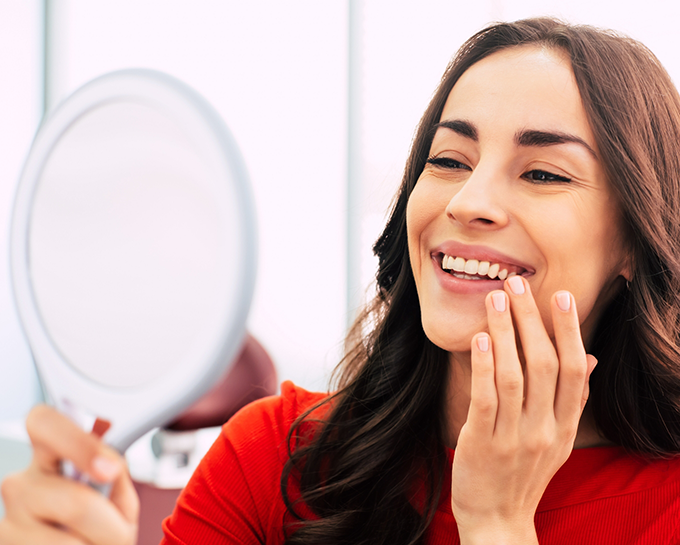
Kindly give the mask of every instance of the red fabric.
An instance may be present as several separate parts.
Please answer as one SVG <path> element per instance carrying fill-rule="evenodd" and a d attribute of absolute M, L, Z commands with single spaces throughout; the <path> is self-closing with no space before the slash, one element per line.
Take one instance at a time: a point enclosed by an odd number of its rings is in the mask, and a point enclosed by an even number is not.
<path fill-rule="evenodd" d="M 324 394 L 310 393 L 287 382 L 282 384 L 282 395 L 258 400 L 243 409 L 229 421 L 181 495 L 173 513 L 163 524 L 165 535 L 162 545 L 197 544 L 283 544 L 282 524 L 285 514 L 279 481 L 286 455 L 285 438 L 292 422 L 302 411 L 323 398 Z M 601 545 L 644 544 L 663 545 L 680 544 L 680 458 L 670 461 L 646 461 L 628 455 L 616 447 L 575 450 L 550 483 L 538 508 L 535 521 L 540 545 L 557 544 Z M 437 513 L 428 533 L 428 543 L 432 545 L 456 545 L 459 541 L 446 487 Z"/>

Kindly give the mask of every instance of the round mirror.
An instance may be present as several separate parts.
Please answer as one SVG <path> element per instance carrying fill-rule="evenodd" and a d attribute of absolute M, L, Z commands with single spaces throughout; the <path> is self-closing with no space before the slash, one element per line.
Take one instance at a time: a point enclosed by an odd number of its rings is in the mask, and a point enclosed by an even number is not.
<path fill-rule="evenodd" d="M 130 70 L 106 75 L 84 86 L 62 104 L 41 126 L 28 156 L 18 188 L 11 233 L 11 267 L 16 303 L 43 384 L 50 401 L 84 423 L 98 416 L 113 424 L 105 439 L 122 451 L 149 428 L 163 424 L 205 392 L 223 372 L 240 347 L 253 288 L 256 251 L 252 202 L 244 166 L 231 135 L 213 109 L 193 91 L 174 78 L 152 71 Z"/>

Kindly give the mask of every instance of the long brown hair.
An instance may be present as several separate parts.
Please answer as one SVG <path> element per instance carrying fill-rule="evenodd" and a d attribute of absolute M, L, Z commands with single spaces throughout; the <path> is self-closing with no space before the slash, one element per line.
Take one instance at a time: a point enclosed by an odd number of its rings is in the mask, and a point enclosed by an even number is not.
<path fill-rule="evenodd" d="M 585 26 L 571 26 L 553 19 L 541 18 L 492 25 L 468 39 L 451 62 L 417 129 L 401 185 L 387 226 L 373 248 L 379 259 L 376 298 L 351 329 L 347 354 L 338 370 L 338 389 L 322 422 L 318 422 L 311 437 L 302 432 L 307 414 L 295 421 L 289 436 L 289 454 L 281 480 L 283 498 L 295 523 L 289 526 L 288 544 L 420 544 L 438 504 L 447 465 L 443 439 L 444 389 L 448 375 L 447 354 L 428 340 L 420 323 L 420 309 L 408 256 L 406 226 L 406 203 L 425 165 L 433 138 L 432 127 L 439 121 L 446 99 L 457 80 L 472 64 L 501 49 L 530 44 L 559 49 L 570 57 L 578 88 L 595 137 L 604 171 L 620 205 L 635 271 L 633 281 L 615 297 L 602 316 L 590 350 L 600 361 L 590 380 L 590 406 L 601 435 L 632 452 L 655 457 L 680 454 L 680 220 L 680 97 L 663 67 L 648 49 L 627 37 Z M 290 488 L 315 517 L 306 521 Z"/>

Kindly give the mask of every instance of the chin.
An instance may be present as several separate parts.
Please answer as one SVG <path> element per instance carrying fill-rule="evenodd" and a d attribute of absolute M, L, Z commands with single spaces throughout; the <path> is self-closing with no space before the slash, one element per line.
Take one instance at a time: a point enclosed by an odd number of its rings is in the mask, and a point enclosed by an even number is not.
<path fill-rule="evenodd" d="M 488 330 L 486 323 L 482 324 L 477 328 L 471 326 L 472 319 L 463 325 L 458 320 L 453 323 L 449 323 L 442 321 L 435 323 L 428 323 L 424 320 L 422 325 L 426 336 L 431 342 L 440 348 L 450 353 L 461 352 L 470 352 L 471 348 L 472 337 L 479 332 Z"/>

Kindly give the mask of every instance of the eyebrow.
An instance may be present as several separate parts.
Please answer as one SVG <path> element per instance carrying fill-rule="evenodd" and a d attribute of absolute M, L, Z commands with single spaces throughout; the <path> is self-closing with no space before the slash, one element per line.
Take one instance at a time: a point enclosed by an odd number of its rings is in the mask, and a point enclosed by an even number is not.
<path fill-rule="evenodd" d="M 439 128 L 443 127 L 455 132 L 476 142 L 478 141 L 478 132 L 475 126 L 470 122 L 462 120 L 448 120 L 437 123 L 431 129 L 432 138 Z"/>
<path fill-rule="evenodd" d="M 589 144 L 579 137 L 571 134 L 560 132 L 554 132 L 535 130 L 525 130 L 516 132 L 515 141 L 518 146 L 531 146 L 542 147 L 567 143 L 575 143 L 585 147 L 597 160 L 597 155 L 593 149 Z"/>
<path fill-rule="evenodd" d="M 597 155 L 593 148 L 581 138 L 575 135 L 558 131 L 527 130 L 519 130 L 515 135 L 514 140 L 516 145 L 528 147 L 544 147 L 568 143 L 575 143 L 582 146 L 597 159 Z M 446 120 L 433 125 L 431 134 L 433 138 L 439 128 L 446 128 L 477 143 L 479 139 L 477 128 L 470 122 L 463 120 Z"/>

